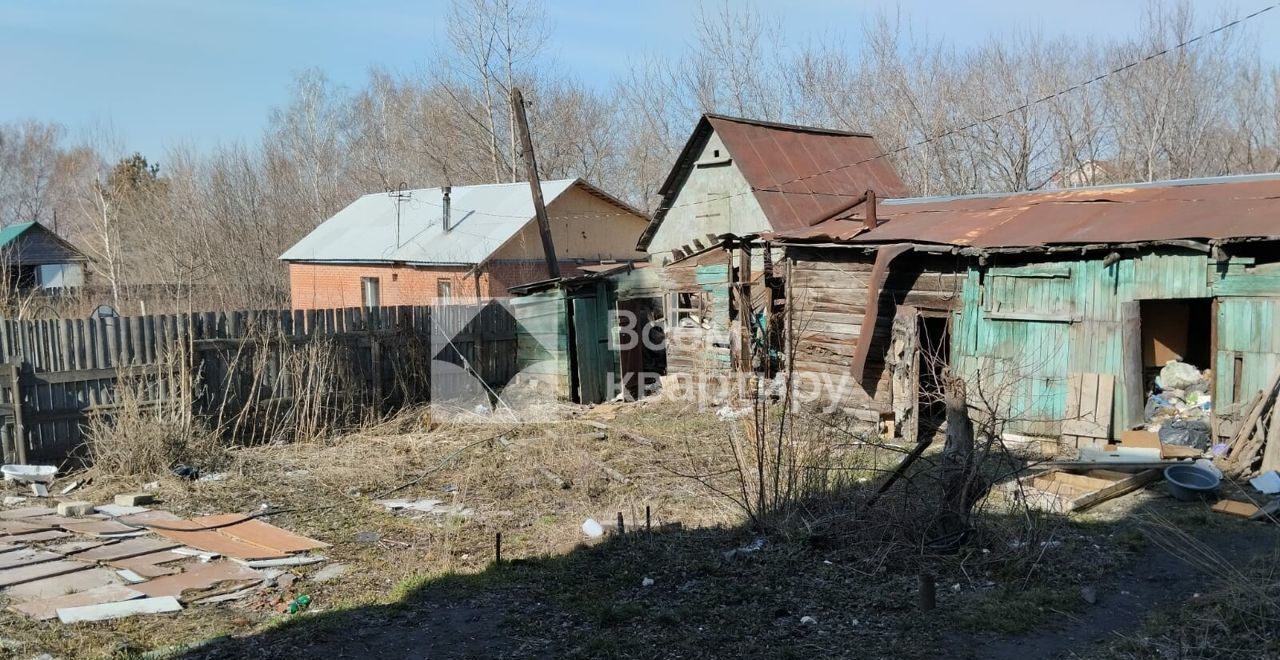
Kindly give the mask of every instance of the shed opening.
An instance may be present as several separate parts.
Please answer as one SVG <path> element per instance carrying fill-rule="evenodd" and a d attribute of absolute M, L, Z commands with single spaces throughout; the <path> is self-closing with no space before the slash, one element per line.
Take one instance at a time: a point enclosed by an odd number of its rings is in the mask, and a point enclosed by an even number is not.
<path fill-rule="evenodd" d="M 1213 305 L 1210 297 L 1196 299 L 1148 300 L 1140 301 L 1141 334 L 1144 383 L 1149 390 L 1154 379 L 1164 365 L 1172 359 L 1190 364 L 1202 370 L 1211 367 L 1213 327 Z"/>

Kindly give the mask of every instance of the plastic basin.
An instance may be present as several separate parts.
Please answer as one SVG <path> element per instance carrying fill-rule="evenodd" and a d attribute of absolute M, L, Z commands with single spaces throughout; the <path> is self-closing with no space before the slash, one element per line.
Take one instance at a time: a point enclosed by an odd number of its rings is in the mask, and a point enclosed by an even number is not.
<path fill-rule="evenodd" d="M 1217 490 L 1220 484 L 1220 477 L 1212 472 L 1196 465 L 1176 465 L 1167 467 L 1164 472 L 1171 494 L 1177 499 L 1184 501 L 1193 501 L 1201 499 L 1205 495 Z"/>
<path fill-rule="evenodd" d="M 57 470 L 56 466 L 24 465 L 11 464 L 0 466 L 0 470 L 6 480 L 13 480 L 26 482 L 47 483 L 54 480 Z"/>

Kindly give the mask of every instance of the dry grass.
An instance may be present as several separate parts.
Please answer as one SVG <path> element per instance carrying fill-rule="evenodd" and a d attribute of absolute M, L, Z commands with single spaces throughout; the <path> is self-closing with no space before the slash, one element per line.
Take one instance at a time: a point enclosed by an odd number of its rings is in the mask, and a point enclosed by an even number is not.
<path fill-rule="evenodd" d="M 278 510 L 266 520 L 332 544 L 326 556 L 351 568 L 342 580 L 321 585 L 306 581 L 307 567 L 293 593 L 311 594 L 317 614 L 419 601 L 418 588 L 425 584 L 453 584 L 467 594 L 506 588 L 491 569 L 494 535 L 502 532 L 504 558 L 524 561 L 516 579 L 574 620 L 563 634 L 578 634 L 576 625 L 640 625 L 627 596 L 641 564 L 672 579 L 705 586 L 648 611 L 670 632 L 696 648 L 699 636 L 682 622 L 716 628 L 747 592 L 766 603 L 780 598 L 786 608 L 810 607 L 814 592 L 842 605 L 839 617 L 867 621 L 865 608 L 890 607 L 878 620 L 897 621 L 916 571 L 927 564 L 945 584 L 964 583 L 964 599 L 986 580 L 997 579 L 1024 589 L 1045 577 L 1044 566 L 1062 565 L 1062 555 L 1033 546 L 1010 547 L 1009 538 L 1028 538 L 1028 522 L 990 506 L 973 551 L 942 558 L 930 556 L 906 532 L 926 486 L 909 477 L 870 512 L 856 506 L 863 488 L 890 467 L 902 451 L 876 444 L 860 445 L 829 429 L 806 428 L 810 441 L 835 438 L 829 458 L 857 468 L 827 483 L 840 497 L 802 501 L 792 537 L 778 538 L 764 563 L 750 562 L 721 575 L 720 554 L 752 540 L 742 509 L 685 475 L 693 463 L 713 472 L 734 468 L 724 443 L 731 424 L 678 403 L 642 403 L 585 408 L 551 405 L 523 424 L 498 412 L 483 417 L 467 411 L 411 410 L 348 435 L 323 437 L 306 442 L 233 447 L 221 451 L 221 479 L 189 481 L 161 475 L 157 491 L 161 507 L 181 515 Z M 0 614 L 5 635 L 27 643 L 22 653 L 85 657 L 188 643 L 219 635 L 264 632 L 284 620 L 267 600 L 247 600 L 226 606 L 192 608 L 175 617 L 140 617 L 115 626 L 66 627 Z M 686 532 L 584 553 L 580 525 L 590 516 L 609 529 L 621 511 L 630 530 L 643 525 L 646 506 L 655 526 L 680 522 Z M 76 496 L 101 502 L 148 479 L 123 468 L 131 459 L 121 456 L 118 470 L 100 470 Z M 470 509 L 466 516 L 392 514 L 374 500 L 400 486 L 392 497 L 438 499 Z M 618 583 L 618 602 L 602 609 L 596 605 L 597 585 Z M 772 609 L 747 615 L 756 625 L 770 626 Z M 161 466 L 177 454 L 155 451 L 150 465 Z M 588 420 L 602 421 L 611 427 L 602 440 Z M 548 634 L 539 621 L 529 620 L 529 635 Z M 1089 552 L 1073 550 L 1073 561 L 1094 562 Z M 569 585 L 566 577 L 580 571 L 591 577 Z M 819 607 L 821 617 L 835 619 L 835 611 Z M 459 585 L 459 576 L 476 578 L 475 584 Z M 763 635 L 776 636 L 779 630 L 752 628 Z M 840 566 L 840 579 L 823 557 Z M 851 627 L 847 634 L 870 634 Z"/>
<path fill-rule="evenodd" d="M 108 413 L 98 413 L 90 418 L 86 428 L 86 445 L 95 473 L 105 476 L 149 478 L 169 474 L 175 465 L 182 464 L 216 467 L 224 458 L 224 450 L 217 435 L 205 428 L 178 406 L 148 403 L 151 399 L 140 390 L 155 385 L 138 382 L 121 384 L 116 391 L 116 407 Z"/>

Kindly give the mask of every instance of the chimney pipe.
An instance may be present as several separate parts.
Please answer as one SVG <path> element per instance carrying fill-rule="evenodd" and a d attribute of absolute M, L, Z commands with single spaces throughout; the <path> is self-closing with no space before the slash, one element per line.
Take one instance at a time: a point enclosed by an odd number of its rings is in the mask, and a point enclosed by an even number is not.
<path fill-rule="evenodd" d="M 876 228 L 878 224 L 876 202 L 876 197 L 873 190 L 866 190 L 865 197 L 864 227 L 869 230 Z"/>
<path fill-rule="evenodd" d="M 443 187 L 443 200 L 442 202 L 443 210 L 442 229 L 447 232 L 451 230 L 451 186 L 447 185 Z"/>

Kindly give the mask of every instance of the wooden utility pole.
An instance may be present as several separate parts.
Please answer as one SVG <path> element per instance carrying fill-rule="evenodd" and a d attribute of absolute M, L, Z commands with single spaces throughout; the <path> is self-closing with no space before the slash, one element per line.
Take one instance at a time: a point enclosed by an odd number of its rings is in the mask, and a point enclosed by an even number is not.
<path fill-rule="evenodd" d="M 561 276 L 544 202 L 537 170 L 534 152 L 529 130 L 522 93 L 518 88 L 512 88 L 511 95 L 512 109 L 520 135 L 522 154 L 531 191 L 538 225 L 545 256 L 549 277 L 556 280 Z"/>

